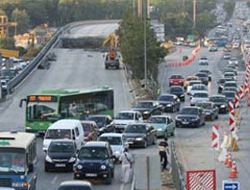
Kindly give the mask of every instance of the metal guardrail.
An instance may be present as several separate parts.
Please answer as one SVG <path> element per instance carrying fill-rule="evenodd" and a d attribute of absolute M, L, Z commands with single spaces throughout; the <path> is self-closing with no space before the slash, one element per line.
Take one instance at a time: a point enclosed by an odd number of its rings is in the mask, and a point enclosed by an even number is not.
<path fill-rule="evenodd" d="M 186 181 L 182 171 L 181 166 L 178 160 L 175 148 L 174 140 L 173 142 L 172 140 L 171 145 L 171 162 L 172 172 L 174 183 L 174 187 L 175 185 L 176 190 L 186 190 L 186 183 L 185 183 Z"/>

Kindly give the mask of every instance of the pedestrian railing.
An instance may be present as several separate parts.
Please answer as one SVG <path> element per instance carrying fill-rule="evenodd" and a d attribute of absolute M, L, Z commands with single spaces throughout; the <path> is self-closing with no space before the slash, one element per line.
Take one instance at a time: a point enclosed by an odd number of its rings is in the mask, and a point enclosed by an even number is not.
<path fill-rule="evenodd" d="M 183 176 L 183 171 L 181 166 L 178 160 L 177 153 L 176 155 L 175 144 L 173 140 L 171 143 L 171 150 L 170 148 L 171 154 L 171 160 L 172 174 L 175 188 L 177 189 L 175 190 L 186 190 L 186 182 L 184 174 Z"/>

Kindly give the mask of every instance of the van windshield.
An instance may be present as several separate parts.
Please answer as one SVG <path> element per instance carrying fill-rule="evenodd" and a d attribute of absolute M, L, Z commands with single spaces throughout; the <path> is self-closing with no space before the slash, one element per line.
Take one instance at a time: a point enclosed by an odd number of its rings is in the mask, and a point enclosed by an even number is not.
<path fill-rule="evenodd" d="M 71 130 L 69 129 L 49 129 L 46 134 L 45 137 L 45 139 L 71 139 Z"/>

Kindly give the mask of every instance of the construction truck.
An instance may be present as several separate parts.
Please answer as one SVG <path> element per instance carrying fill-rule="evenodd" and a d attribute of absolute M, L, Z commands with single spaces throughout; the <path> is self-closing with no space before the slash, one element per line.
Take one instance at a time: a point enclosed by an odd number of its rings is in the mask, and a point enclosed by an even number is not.
<path fill-rule="evenodd" d="M 113 33 L 111 33 L 103 42 L 103 47 L 107 47 L 108 43 L 109 45 L 109 49 L 108 53 L 104 54 L 105 62 L 104 60 L 105 68 L 105 69 L 114 68 L 119 69 L 120 67 L 120 56 L 117 49 L 117 36 Z"/>

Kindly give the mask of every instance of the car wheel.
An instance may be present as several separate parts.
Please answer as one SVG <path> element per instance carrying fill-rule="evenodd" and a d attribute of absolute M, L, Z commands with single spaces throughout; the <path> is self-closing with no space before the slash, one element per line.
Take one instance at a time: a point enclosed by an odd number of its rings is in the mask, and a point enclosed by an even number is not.
<path fill-rule="evenodd" d="M 218 119 L 219 117 L 218 113 L 215 118 Z"/>
<path fill-rule="evenodd" d="M 110 170 L 110 172 L 107 179 L 105 181 L 106 184 L 110 185 L 112 182 L 112 178 L 111 174 L 112 176 L 111 172 Z"/>
<path fill-rule="evenodd" d="M 171 131 L 171 136 L 175 136 L 175 129 L 174 127 L 172 133 Z"/>
<path fill-rule="evenodd" d="M 111 177 L 114 178 L 114 174 L 115 172 L 113 168 Z"/>
<path fill-rule="evenodd" d="M 44 170 L 45 172 L 49 172 L 49 170 L 45 165 Z"/>

